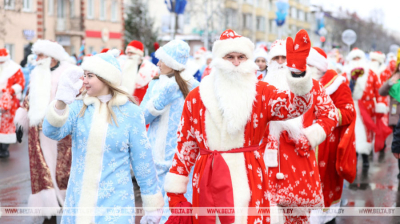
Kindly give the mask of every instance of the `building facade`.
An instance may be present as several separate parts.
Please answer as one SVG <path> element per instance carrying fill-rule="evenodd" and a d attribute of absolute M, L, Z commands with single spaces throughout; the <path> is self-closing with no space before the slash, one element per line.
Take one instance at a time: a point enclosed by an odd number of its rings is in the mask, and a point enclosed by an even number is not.
<path fill-rule="evenodd" d="M 84 40 L 85 46 L 85 53 L 99 52 L 104 48 L 123 48 L 123 12 L 123 7 L 122 0 L 5 0 L 0 2 L 1 7 L 0 12 L 3 16 L 0 19 L 0 26 L 4 27 L 0 31 L 0 47 L 4 47 L 8 49 L 13 60 L 20 62 L 24 57 L 24 49 L 29 43 L 33 43 L 38 39 L 47 39 L 55 41 L 61 44 L 70 55 L 79 54 L 79 49 Z"/>

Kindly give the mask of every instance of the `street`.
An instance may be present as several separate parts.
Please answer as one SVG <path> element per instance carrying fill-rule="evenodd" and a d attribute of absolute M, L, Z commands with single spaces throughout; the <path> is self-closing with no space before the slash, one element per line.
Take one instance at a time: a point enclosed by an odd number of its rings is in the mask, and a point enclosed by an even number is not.
<path fill-rule="evenodd" d="M 388 144 L 384 157 L 380 159 L 378 154 L 374 154 L 372 162 L 368 172 L 363 172 L 359 163 L 356 181 L 351 184 L 345 183 L 345 188 L 343 193 L 342 202 L 342 207 L 396 207 L 400 202 L 400 186 L 397 177 L 398 171 L 397 162 L 390 152 L 390 145 Z M 1 207 L 23 207 L 27 206 L 28 199 L 30 192 L 29 165 L 27 142 L 26 138 L 22 143 L 10 146 L 10 157 L 7 159 L 0 160 L 0 199 Z M 352 224 L 358 224 L 380 223 L 384 224 L 391 223 L 395 224 L 400 223 L 400 217 L 337 217 L 337 223 Z M 34 223 L 31 217 L 0 217 L 0 224 L 29 223 Z M 135 187 L 137 207 L 141 205 L 140 195 Z M 136 223 L 139 223 L 140 217 L 136 217 Z M 387 141 L 391 143 L 391 135 Z"/>

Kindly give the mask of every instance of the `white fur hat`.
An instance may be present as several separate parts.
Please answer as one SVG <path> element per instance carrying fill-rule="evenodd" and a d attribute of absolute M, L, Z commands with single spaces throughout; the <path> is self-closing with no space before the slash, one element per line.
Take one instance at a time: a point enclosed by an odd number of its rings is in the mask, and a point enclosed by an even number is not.
<path fill-rule="evenodd" d="M 256 60 L 257 58 L 261 58 L 260 57 L 265 59 L 267 63 L 268 61 L 268 53 L 263 49 L 260 48 L 258 49 L 254 52 L 254 60 Z"/>
<path fill-rule="evenodd" d="M 375 52 L 370 52 L 370 54 L 369 55 L 371 60 L 373 60 L 373 59 L 378 61 L 379 63 L 383 64 L 385 61 L 385 54 L 381 53 L 383 52 L 377 51 L 373 51 Z"/>
<path fill-rule="evenodd" d="M 233 52 L 245 54 L 248 59 L 252 60 L 253 58 L 254 45 L 252 41 L 249 39 L 245 37 L 238 35 L 235 31 L 228 29 L 222 33 L 219 40 L 215 41 L 213 47 L 212 51 L 213 55 L 213 58 L 222 58 L 228 54 Z"/>
<path fill-rule="evenodd" d="M 69 56 L 61 45 L 56 42 L 55 42 L 48 40 L 43 40 L 39 39 L 33 44 L 32 48 L 32 52 L 35 54 L 39 54 L 41 53 L 45 55 L 53 58 L 59 61 L 63 61 L 68 59 Z"/>
<path fill-rule="evenodd" d="M 307 58 L 307 64 L 311 65 L 319 69 L 319 70 L 324 72 L 327 71 L 328 67 L 328 62 L 326 53 L 320 48 L 316 47 L 312 47 L 310 51 L 309 55 Z"/>
<path fill-rule="evenodd" d="M 365 52 L 357 48 L 354 48 L 348 55 L 346 58 L 347 61 L 352 61 L 354 58 L 359 57 L 362 59 L 363 59 L 367 58 L 365 56 Z"/>
<path fill-rule="evenodd" d="M 286 40 L 276 40 L 271 46 L 270 52 L 268 54 L 268 61 L 270 62 L 272 59 L 273 58 L 277 56 L 286 56 Z"/>
<path fill-rule="evenodd" d="M 111 52 L 106 52 L 108 53 L 104 53 L 96 54 L 96 55 L 85 58 L 81 66 L 83 70 L 89 71 L 96 75 L 101 77 L 108 81 L 112 84 L 118 87 L 121 85 L 122 75 L 120 65 L 114 54 Z"/>

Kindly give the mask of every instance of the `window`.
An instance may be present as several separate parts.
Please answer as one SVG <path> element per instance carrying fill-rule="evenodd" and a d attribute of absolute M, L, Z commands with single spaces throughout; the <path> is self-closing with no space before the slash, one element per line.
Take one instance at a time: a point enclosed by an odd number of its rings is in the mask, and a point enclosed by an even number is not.
<path fill-rule="evenodd" d="M 274 19 L 270 19 L 272 20 L 269 20 L 269 32 L 273 34 L 276 34 L 277 32 L 276 28 L 277 29 L 276 21 Z"/>
<path fill-rule="evenodd" d="M 14 9 L 15 4 L 15 0 L 4 0 L 4 8 L 7 9 Z"/>
<path fill-rule="evenodd" d="M 48 13 L 49 15 L 53 15 L 54 11 L 54 0 L 49 0 L 48 3 Z"/>
<path fill-rule="evenodd" d="M 14 60 L 14 44 L 5 44 L 5 48 L 9 54 L 11 59 Z"/>
<path fill-rule="evenodd" d="M 66 1 L 62 0 L 57 0 L 57 17 L 60 18 L 64 18 L 65 16 L 65 4 L 64 2 Z"/>
<path fill-rule="evenodd" d="M 75 16 L 75 0 L 71 0 L 69 1 L 70 5 L 70 18 L 74 18 Z"/>
<path fill-rule="evenodd" d="M 298 10 L 298 19 L 302 21 L 305 21 L 305 16 L 304 11 L 300 10 Z"/>
<path fill-rule="evenodd" d="M 251 4 L 253 4 L 253 0 L 244 0 L 244 3 Z M 255 1 L 256 1 L 257 0 L 255 0 Z"/>
<path fill-rule="evenodd" d="M 88 0 L 87 3 L 87 10 L 88 8 L 87 14 L 87 18 L 89 19 L 93 19 L 94 17 L 94 0 Z"/>
<path fill-rule="evenodd" d="M 294 19 L 298 18 L 297 17 L 297 9 L 293 7 L 291 9 L 291 17 Z"/>
<path fill-rule="evenodd" d="M 184 12 L 184 25 L 190 25 L 190 22 L 191 18 L 190 14 L 186 12 L 185 14 Z"/>
<path fill-rule="evenodd" d="M 265 30 L 265 17 L 258 16 L 257 18 L 256 16 L 256 21 L 257 31 L 260 31 L 264 32 Z"/>
<path fill-rule="evenodd" d="M 88 54 L 93 54 L 94 50 L 94 47 L 93 46 L 89 46 L 88 49 L 87 55 Z"/>
<path fill-rule="evenodd" d="M 117 21 L 118 7 L 117 9 L 118 5 L 118 2 L 115 0 L 113 0 L 111 6 L 111 21 Z"/>
<path fill-rule="evenodd" d="M 252 29 L 252 15 L 250 14 L 243 14 L 243 27 L 248 29 Z"/>
<path fill-rule="evenodd" d="M 228 8 L 226 10 L 226 26 L 230 28 L 237 28 L 238 22 L 237 10 L 232 9 Z"/>
<path fill-rule="evenodd" d="M 275 9 L 275 5 L 273 1 L 274 0 L 269 0 L 269 11 L 277 11 Z"/>
<path fill-rule="evenodd" d="M 31 11 L 32 5 L 32 1 L 30 0 L 23 0 L 23 9 L 21 10 L 25 11 L 29 11 L 27 12 Z"/>
<path fill-rule="evenodd" d="M 106 11 L 105 0 L 100 0 L 100 20 L 104 20 L 105 18 Z"/>

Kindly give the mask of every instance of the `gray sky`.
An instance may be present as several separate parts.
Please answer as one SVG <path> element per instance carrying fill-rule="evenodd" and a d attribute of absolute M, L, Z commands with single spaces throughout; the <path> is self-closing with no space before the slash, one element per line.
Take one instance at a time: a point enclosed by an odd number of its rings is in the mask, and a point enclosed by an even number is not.
<path fill-rule="evenodd" d="M 343 9 L 347 9 L 350 11 L 356 11 L 360 16 L 364 18 L 370 15 L 371 10 L 376 9 L 382 9 L 384 13 L 384 26 L 390 29 L 400 32 L 400 0 L 311 0 L 311 3 L 314 4 L 323 5 L 327 9 L 332 9 L 339 8 L 341 5 Z"/>

